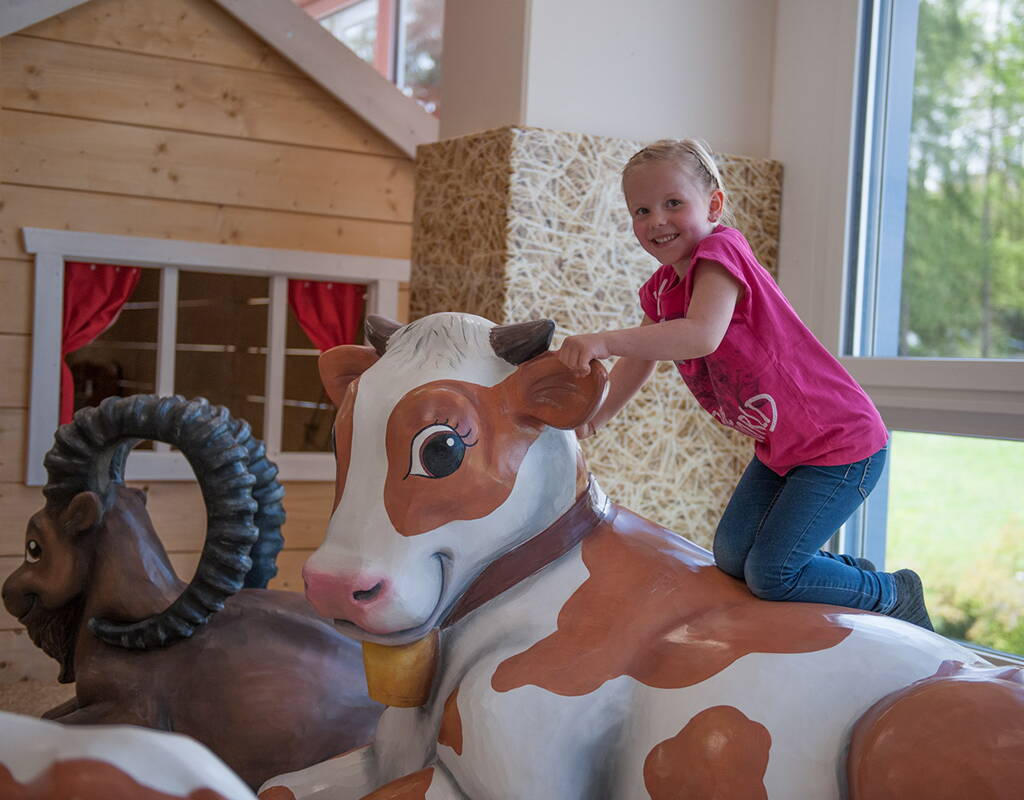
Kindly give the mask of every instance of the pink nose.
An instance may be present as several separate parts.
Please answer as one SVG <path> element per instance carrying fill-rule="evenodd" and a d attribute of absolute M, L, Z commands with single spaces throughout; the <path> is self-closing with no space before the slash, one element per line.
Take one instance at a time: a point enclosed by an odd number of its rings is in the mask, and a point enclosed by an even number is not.
<path fill-rule="evenodd" d="M 388 594 L 389 585 L 386 579 L 360 572 L 352 573 L 327 573 L 309 569 L 308 565 L 303 568 L 306 597 L 321 616 L 329 618 L 350 620 L 358 623 L 369 608 L 384 599 Z"/>

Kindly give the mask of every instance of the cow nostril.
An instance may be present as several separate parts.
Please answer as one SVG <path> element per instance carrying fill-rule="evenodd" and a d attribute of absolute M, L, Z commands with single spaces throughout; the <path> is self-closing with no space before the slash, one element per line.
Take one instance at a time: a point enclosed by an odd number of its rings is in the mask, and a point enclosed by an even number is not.
<path fill-rule="evenodd" d="M 359 602 L 364 602 L 372 600 L 379 594 L 383 586 L 383 582 L 379 582 L 371 588 L 367 590 L 360 590 L 354 591 L 352 595 L 355 600 Z"/>

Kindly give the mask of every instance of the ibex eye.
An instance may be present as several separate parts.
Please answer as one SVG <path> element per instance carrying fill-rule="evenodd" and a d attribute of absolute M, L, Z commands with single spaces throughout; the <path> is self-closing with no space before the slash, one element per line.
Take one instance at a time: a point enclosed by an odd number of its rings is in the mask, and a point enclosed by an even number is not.
<path fill-rule="evenodd" d="M 477 443 L 467 443 L 464 436 L 448 424 L 435 423 L 421 430 L 413 439 L 410 450 L 410 466 L 406 477 L 411 475 L 432 478 L 441 478 L 453 474 L 461 465 L 467 448 Z"/>
<path fill-rule="evenodd" d="M 26 544 L 25 555 L 26 562 L 35 563 L 41 558 L 43 551 L 39 543 L 33 539 L 29 539 Z"/>

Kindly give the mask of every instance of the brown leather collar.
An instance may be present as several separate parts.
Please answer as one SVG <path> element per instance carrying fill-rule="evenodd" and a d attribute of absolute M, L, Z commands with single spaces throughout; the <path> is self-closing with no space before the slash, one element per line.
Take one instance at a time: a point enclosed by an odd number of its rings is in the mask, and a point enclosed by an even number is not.
<path fill-rule="evenodd" d="M 570 550 L 599 525 L 614 516 L 614 508 L 591 475 L 587 488 L 570 509 L 550 526 L 488 565 L 463 594 L 447 615 L 440 627 L 447 628 L 477 608 L 538 571 Z"/>

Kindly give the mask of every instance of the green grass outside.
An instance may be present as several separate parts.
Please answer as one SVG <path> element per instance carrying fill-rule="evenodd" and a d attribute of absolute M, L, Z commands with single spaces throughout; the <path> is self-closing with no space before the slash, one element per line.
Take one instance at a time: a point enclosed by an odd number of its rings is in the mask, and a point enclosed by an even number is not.
<path fill-rule="evenodd" d="M 931 615 L 939 632 L 1016 653 L 1024 653 L 1024 442 L 897 432 L 892 438 L 886 571 L 910 566 L 921 574 Z"/>

